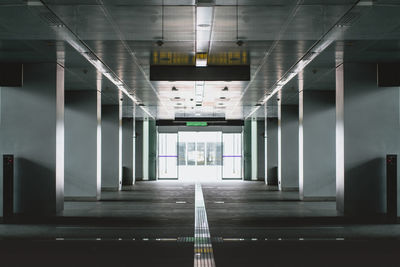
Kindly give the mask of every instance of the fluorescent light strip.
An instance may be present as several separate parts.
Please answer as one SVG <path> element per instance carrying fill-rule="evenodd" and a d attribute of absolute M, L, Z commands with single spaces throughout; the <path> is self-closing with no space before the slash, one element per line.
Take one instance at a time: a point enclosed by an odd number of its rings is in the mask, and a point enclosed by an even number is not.
<path fill-rule="evenodd" d="M 51 27 L 54 31 L 81 55 L 90 63 L 101 73 L 115 85 L 122 92 L 135 103 L 148 115 L 152 118 L 155 119 L 153 115 L 144 107 L 139 105 L 141 101 L 137 97 L 133 96 L 129 93 L 129 87 L 105 64 L 92 52 L 88 46 L 75 35 L 43 1 L 28 1 L 26 5 L 39 16 L 43 15 L 43 13 L 47 13 L 53 16 L 57 17 L 60 23 L 62 23 L 63 27 Z M 40 2 L 42 4 L 37 4 Z"/>
<path fill-rule="evenodd" d="M 327 32 L 300 60 L 271 88 L 272 92 L 264 96 L 260 103 L 261 105 L 254 108 L 250 114 L 244 119 L 246 119 L 252 116 L 255 112 L 278 92 L 298 74 L 304 70 L 309 63 L 310 63 L 327 48 L 342 34 L 351 26 L 339 27 L 341 19 L 333 26 L 330 31 Z M 356 8 L 360 9 L 361 8 L 368 9 L 372 6 L 371 1 L 359 1 L 348 11 L 346 13 L 342 18 L 347 14 L 352 11 Z"/>
<path fill-rule="evenodd" d="M 207 67 L 207 58 L 210 44 L 212 27 L 213 24 L 214 8 L 213 6 L 196 6 L 196 54 L 206 54 L 205 59 L 204 57 L 198 58 L 196 55 L 196 67 Z"/>
<path fill-rule="evenodd" d="M 201 104 L 203 102 L 204 94 L 204 90 L 205 82 L 203 81 L 199 82 L 196 82 L 195 85 L 195 100 L 196 104 Z"/>

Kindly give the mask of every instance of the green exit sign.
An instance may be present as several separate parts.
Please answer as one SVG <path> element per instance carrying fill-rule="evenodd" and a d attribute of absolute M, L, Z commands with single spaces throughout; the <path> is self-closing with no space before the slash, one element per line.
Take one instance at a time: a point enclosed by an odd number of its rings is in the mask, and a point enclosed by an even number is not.
<path fill-rule="evenodd" d="M 191 122 L 186 122 L 186 126 L 207 126 L 207 122 L 193 121 Z"/>

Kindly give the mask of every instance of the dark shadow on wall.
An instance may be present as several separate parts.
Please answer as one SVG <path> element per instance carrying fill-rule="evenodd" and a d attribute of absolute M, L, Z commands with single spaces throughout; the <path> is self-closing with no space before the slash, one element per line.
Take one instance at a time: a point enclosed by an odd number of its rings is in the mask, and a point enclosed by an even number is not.
<path fill-rule="evenodd" d="M 14 207 L 15 213 L 20 215 L 35 216 L 47 215 L 54 214 L 56 209 L 55 186 L 56 180 L 55 171 L 48 168 L 38 163 L 25 158 L 18 157 L 16 160 L 14 183 Z"/>
<path fill-rule="evenodd" d="M 385 158 L 376 158 L 365 162 L 345 172 L 345 215 L 356 216 L 368 216 L 381 215 L 386 212 L 386 190 L 385 167 Z"/>

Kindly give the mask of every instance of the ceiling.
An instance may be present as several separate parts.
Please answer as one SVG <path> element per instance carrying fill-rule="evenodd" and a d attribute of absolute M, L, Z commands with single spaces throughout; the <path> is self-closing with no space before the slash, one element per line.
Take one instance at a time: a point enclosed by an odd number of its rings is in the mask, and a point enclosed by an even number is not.
<path fill-rule="evenodd" d="M 265 106 L 259 106 L 260 101 L 273 90 L 274 86 L 313 46 L 335 27 L 341 19 L 358 1 L 350 0 L 215 0 L 209 55 L 225 52 L 248 52 L 252 80 L 248 82 L 227 81 L 205 82 L 203 104 L 200 108 L 194 102 L 196 82 L 165 82 L 149 80 L 149 71 L 153 52 L 165 52 L 194 53 L 196 41 L 195 21 L 196 13 L 195 0 L 42 0 L 54 18 L 36 11 L 39 0 L 3 0 L 0 4 L 0 60 L 22 62 L 56 62 L 60 51 L 64 54 L 66 73 L 66 90 L 97 90 L 98 71 L 68 41 L 62 31 L 68 30 L 75 36 L 125 84 L 129 95 L 135 97 L 142 107 L 136 106 L 130 97 L 123 97 L 124 116 L 131 117 L 135 108 L 136 116 L 144 116 L 146 111 L 157 119 L 173 119 L 176 114 L 186 116 L 225 116 L 232 119 L 242 119 L 252 113 L 258 117 L 265 117 Z M 335 90 L 335 60 L 338 54 L 343 55 L 343 61 L 370 62 L 399 61 L 400 55 L 400 0 L 377 0 L 373 1 L 363 1 L 365 9 L 352 18 L 351 25 L 337 35 L 330 45 L 303 70 L 304 90 Z M 101 79 L 102 104 L 117 104 L 120 98 L 116 86 L 103 75 Z M 299 80 L 297 75 L 283 87 L 281 95 L 282 104 L 298 104 L 298 88 Z M 271 95 L 266 103 L 268 116 L 273 117 L 277 114 L 276 96 Z M 53 27 L 55 17 L 62 27 Z M 162 39 L 164 44 L 158 47 L 157 41 Z M 243 45 L 237 46 L 237 40 L 243 40 Z M 172 91 L 172 86 L 179 90 Z"/>

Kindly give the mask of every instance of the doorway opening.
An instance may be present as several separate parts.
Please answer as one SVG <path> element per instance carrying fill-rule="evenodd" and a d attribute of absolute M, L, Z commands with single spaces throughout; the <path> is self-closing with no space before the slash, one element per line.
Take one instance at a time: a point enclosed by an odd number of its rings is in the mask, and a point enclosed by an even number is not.
<path fill-rule="evenodd" d="M 241 180 L 243 176 L 242 173 L 242 133 L 223 133 L 220 131 L 211 132 L 211 131 L 196 132 L 192 131 L 180 131 L 177 133 L 159 133 L 158 144 L 158 180 L 169 179 L 178 180 L 186 182 L 213 182 L 220 181 L 224 179 L 234 179 Z"/>

